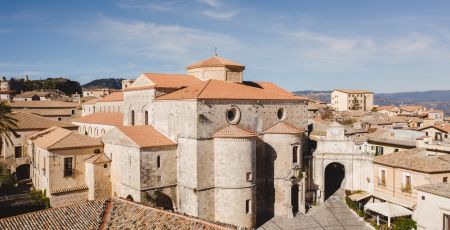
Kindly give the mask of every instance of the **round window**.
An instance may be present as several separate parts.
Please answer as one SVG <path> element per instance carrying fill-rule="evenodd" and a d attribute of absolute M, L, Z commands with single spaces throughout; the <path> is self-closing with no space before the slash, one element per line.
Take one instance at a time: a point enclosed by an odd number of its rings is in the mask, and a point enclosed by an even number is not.
<path fill-rule="evenodd" d="M 103 167 L 106 168 L 109 166 L 106 164 L 105 163 Z"/>
<path fill-rule="evenodd" d="M 236 107 L 232 107 L 227 110 L 226 115 L 227 121 L 231 124 L 237 124 L 239 122 L 240 118 L 240 112 L 238 108 Z"/>
<path fill-rule="evenodd" d="M 283 120 L 285 117 L 285 112 L 284 108 L 279 108 L 277 112 L 277 117 L 279 120 Z"/>

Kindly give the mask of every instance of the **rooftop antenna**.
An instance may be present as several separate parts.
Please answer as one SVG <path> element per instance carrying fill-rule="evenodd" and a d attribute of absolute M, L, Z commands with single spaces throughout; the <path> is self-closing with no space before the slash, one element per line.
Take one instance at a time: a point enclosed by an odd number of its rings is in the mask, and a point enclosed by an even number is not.
<path fill-rule="evenodd" d="M 217 47 L 215 47 L 215 56 L 218 56 L 217 51 Z"/>

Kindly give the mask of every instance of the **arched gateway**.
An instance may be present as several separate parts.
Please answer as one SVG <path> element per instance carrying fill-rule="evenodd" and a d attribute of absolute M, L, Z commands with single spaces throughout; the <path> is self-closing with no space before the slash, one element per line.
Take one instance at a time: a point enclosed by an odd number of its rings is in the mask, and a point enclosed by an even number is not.
<path fill-rule="evenodd" d="M 313 183 L 317 186 L 316 195 L 317 202 L 323 202 L 341 188 L 347 190 L 353 191 L 358 190 L 371 191 L 373 187 L 373 175 L 372 162 L 373 158 L 363 153 L 354 142 L 346 139 L 343 126 L 335 122 L 328 128 L 326 137 L 320 138 L 317 142 L 317 148 L 313 155 L 314 166 Z"/>
<path fill-rule="evenodd" d="M 22 164 L 16 168 L 16 178 L 18 181 L 23 180 L 31 179 L 30 178 L 30 164 Z"/>

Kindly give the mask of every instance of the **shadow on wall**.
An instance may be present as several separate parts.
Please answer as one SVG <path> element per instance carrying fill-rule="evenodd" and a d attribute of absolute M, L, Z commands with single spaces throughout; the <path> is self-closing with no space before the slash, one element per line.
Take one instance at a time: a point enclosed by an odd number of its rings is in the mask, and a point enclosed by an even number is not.
<path fill-rule="evenodd" d="M 328 165 L 325 170 L 325 179 L 324 183 L 325 187 L 325 195 L 324 200 L 326 200 L 338 190 L 340 189 L 345 178 L 345 166 L 339 163 L 335 162 Z"/>
<path fill-rule="evenodd" d="M 261 141 L 261 144 L 257 147 L 256 162 L 256 172 L 258 176 L 256 188 L 257 199 L 257 203 L 256 205 L 257 209 L 256 224 L 257 227 L 262 225 L 274 217 L 275 198 L 274 175 L 274 163 L 277 158 L 277 154 L 273 147 L 268 144 Z"/>

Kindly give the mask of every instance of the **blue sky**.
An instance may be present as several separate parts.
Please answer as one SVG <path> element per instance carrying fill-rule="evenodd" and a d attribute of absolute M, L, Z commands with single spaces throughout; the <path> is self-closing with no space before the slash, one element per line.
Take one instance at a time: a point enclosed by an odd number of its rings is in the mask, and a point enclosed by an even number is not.
<path fill-rule="evenodd" d="M 27 74 L 33 79 L 61 76 L 65 76 L 83 83 L 102 77 L 134 78 L 143 72 L 185 73 L 184 67 L 196 61 L 212 56 L 216 46 L 220 56 L 237 61 L 246 65 L 244 76 L 247 80 L 272 81 L 290 90 L 324 90 L 336 88 L 362 88 L 380 92 L 390 92 L 450 89 L 450 1 L 425 1 L 421 0 L 375 1 L 299 1 L 171 0 L 162 1 L 130 0 L 25 1 L 19 0 L 0 0 L 0 74 L 9 77 Z"/>

